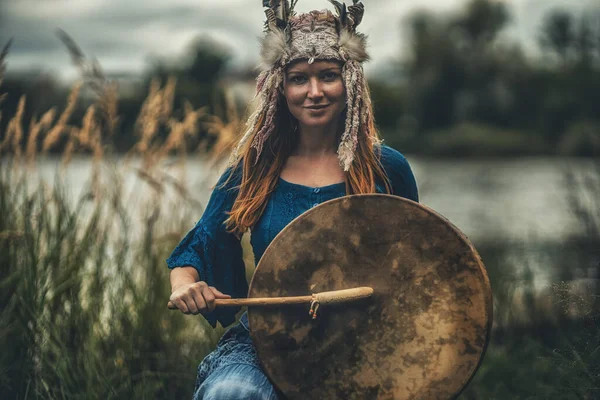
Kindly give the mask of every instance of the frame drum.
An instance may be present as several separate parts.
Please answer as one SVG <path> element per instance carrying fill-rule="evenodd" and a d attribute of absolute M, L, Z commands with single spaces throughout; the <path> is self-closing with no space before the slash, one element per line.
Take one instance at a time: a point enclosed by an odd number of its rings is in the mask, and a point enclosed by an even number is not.
<path fill-rule="evenodd" d="M 322 305 L 315 320 L 310 317 L 307 305 L 292 305 L 281 307 L 249 307 L 248 313 L 251 335 L 264 370 L 276 387 L 290 399 L 449 399 L 457 397 L 474 375 L 481 362 L 488 343 L 492 322 L 492 292 L 485 268 L 478 254 L 466 236 L 446 219 L 425 206 L 397 196 L 372 194 L 347 196 L 326 202 L 302 214 L 281 231 L 264 253 L 251 282 L 248 297 L 300 296 L 313 293 L 368 286 L 375 290 L 370 298 L 340 304 Z"/>

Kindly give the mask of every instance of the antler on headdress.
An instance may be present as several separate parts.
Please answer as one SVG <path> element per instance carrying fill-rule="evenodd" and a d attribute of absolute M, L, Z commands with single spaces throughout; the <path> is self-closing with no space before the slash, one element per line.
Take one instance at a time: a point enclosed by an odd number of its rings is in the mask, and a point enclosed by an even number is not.
<path fill-rule="evenodd" d="M 347 26 L 347 11 L 345 3 L 341 3 L 335 0 L 328 0 L 329 2 L 335 6 L 338 16 L 339 19 L 342 25 L 343 26 Z"/>
<path fill-rule="evenodd" d="M 265 12 L 267 19 L 265 22 L 265 31 L 271 31 L 278 28 L 282 30 L 286 28 L 290 18 L 296 14 L 294 10 L 298 0 L 283 0 L 263 0 L 263 7 L 267 8 Z M 336 9 L 338 19 L 342 26 L 351 31 L 355 31 L 357 27 L 361 22 L 364 14 L 364 6 L 360 0 L 353 0 L 353 5 L 347 7 L 345 3 L 334 0 L 328 0 Z"/>
<path fill-rule="evenodd" d="M 349 30 L 354 32 L 362 20 L 364 13 L 364 5 L 358 0 L 353 0 L 353 5 L 346 7 L 345 3 L 341 3 L 336 0 L 327 0 L 334 5 L 337 12 L 337 16 L 342 26 Z"/>
<path fill-rule="evenodd" d="M 263 0 L 263 7 L 267 8 L 265 12 L 267 19 L 265 23 L 265 29 L 268 31 L 272 31 L 278 28 L 284 30 L 287 25 L 290 17 L 294 15 L 294 8 L 298 0 L 292 0 L 291 5 L 289 0 Z"/>
<path fill-rule="evenodd" d="M 352 30 L 355 30 L 357 26 L 361 23 L 364 15 L 364 7 L 363 3 L 358 0 L 353 0 L 353 5 L 348 8 L 350 25 Z"/>

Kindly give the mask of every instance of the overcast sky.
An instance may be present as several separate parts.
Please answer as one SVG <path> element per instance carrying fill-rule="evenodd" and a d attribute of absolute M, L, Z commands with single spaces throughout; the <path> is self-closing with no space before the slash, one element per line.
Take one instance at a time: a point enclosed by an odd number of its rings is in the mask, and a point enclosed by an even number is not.
<path fill-rule="evenodd" d="M 0 24 L 0 44 L 4 44 L 11 35 L 15 38 L 8 61 L 8 71 L 20 70 L 36 66 L 55 71 L 63 78 L 73 77 L 76 73 L 70 62 L 68 53 L 54 33 L 57 27 L 63 29 L 74 38 L 86 55 L 96 56 L 106 71 L 140 71 L 148 64 L 149 56 L 172 57 L 180 56 L 195 36 L 207 34 L 230 47 L 235 55 L 234 65 L 255 65 L 258 60 L 257 38 L 262 32 L 264 13 L 260 0 L 19 0 L 4 0 L 3 20 Z M 401 24 L 403 18 L 418 9 L 428 9 L 441 13 L 458 12 L 468 0 L 363 0 L 366 10 L 360 31 L 368 35 L 370 50 L 373 60 L 367 67 L 367 71 L 382 67 L 386 61 L 401 54 L 407 44 Z M 542 17 L 548 10 L 559 7 L 579 12 L 585 8 L 600 4 L 600 0 L 504 0 L 510 8 L 514 23 L 507 35 L 519 38 L 527 50 L 534 51 L 536 46 L 536 36 Z M 326 0 L 300 0 L 297 7 L 299 12 L 332 7 Z"/>

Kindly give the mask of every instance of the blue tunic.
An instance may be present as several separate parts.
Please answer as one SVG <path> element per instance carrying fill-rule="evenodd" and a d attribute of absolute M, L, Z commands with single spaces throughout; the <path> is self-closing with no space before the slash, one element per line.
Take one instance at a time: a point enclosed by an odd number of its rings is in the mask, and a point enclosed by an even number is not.
<path fill-rule="evenodd" d="M 234 171 L 230 169 L 225 172 L 217 184 L 201 219 L 174 250 L 167 260 L 168 267 L 192 266 L 197 269 L 201 280 L 234 298 L 246 298 L 248 290 L 240 240 L 233 234 L 227 232 L 224 223 L 238 193 L 237 189 L 241 181 L 241 167 Z M 275 190 L 270 196 L 264 212 L 251 233 L 251 243 L 254 253 L 256 265 L 270 243 L 281 230 L 294 219 L 311 208 L 326 201 L 346 195 L 345 183 L 341 183 L 315 188 L 288 182 L 280 178 Z M 407 161 L 401 153 L 383 144 L 381 148 L 381 163 L 391 183 L 392 194 L 400 196 L 418 202 L 418 192 L 415 178 Z M 231 325 L 239 308 L 218 308 L 204 317 L 214 328 L 218 320 L 223 326 Z M 378 193 L 385 193 L 384 182 L 376 182 Z M 230 175 L 232 179 L 223 187 Z"/>

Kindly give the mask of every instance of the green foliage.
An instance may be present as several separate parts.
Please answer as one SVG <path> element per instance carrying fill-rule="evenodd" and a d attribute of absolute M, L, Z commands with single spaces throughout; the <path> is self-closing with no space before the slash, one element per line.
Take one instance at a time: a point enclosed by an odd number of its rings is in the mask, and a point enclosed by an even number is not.
<path fill-rule="evenodd" d="M 557 54 L 565 61 L 567 60 L 568 54 L 573 44 L 575 36 L 574 31 L 574 21 L 572 15 L 565 11 L 561 10 L 557 10 L 547 16 L 544 22 L 540 39 L 541 45 L 548 50 L 555 52 Z"/>
<path fill-rule="evenodd" d="M 432 132 L 423 138 L 424 142 L 423 147 L 425 154 L 432 155 L 438 155 L 451 154 L 454 156 L 463 157 L 474 156 L 478 157 L 497 156 L 509 156 L 529 151 L 537 147 L 540 151 L 543 143 L 534 143 L 534 138 L 518 132 L 486 126 L 474 124 L 461 124 L 455 126 L 450 129 Z"/>
<path fill-rule="evenodd" d="M 564 136 L 558 146 L 558 153 L 566 155 L 575 154 L 579 154 L 591 157 L 596 157 L 600 155 L 600 122 L 588 121 L 578 121 L 569 126 Z"/>
<path fill-rule="evenodd" d="M 456 20 L 456 24 L 463 32 L 469 41 L 474 44 L 490 42 L 494 40 L 498 34 L 502 31 L 509 21 L 509 16 L 507 7 L 502 3 L 483 0 L 474 0 L 467 4 L 466 12 Z"/>
<path fill-rule="evenodd" d="M 389 85 L 387 79 L 376 82 L 373 97 L 376 106 L 376 117 L 389 142 L 398 144 L 402 150 L 423 154 L 430 153 L 457 156 L 491 154 L 495 155 L 554 154 L 589 156 L 596 154 L 586 145 L 600 141 L 600 131 L 591 128 L 600 125 L 597 97 L 600 85 L 600 8 L 579 18 L 565 11 L 554 10 L 547 15 L 539 31 L 542 56 L 537 59 L 525 55 L 519 43 L 511 43 L 503 34 L 511 22 L 508 3 L 485 0 L 471 0 L 460 13 L 441 16 L 422 11 L 413 15 L 406 25 L 410 46 L 409 56 L 397 72 L 403 83 L 400 88 Z M 479 138 L 464 134 L 464 126 L 476 125 Z M 421 140 L 413 140 L 418 136 L 429 137 Z M 441 134 L 449 135 L 444 141 Z M 428 149 L 429 143 L 436 149 Z M 382 105 L 393 100 L 391 105 Z"/>
<path fill-rule="evenodd" d="M 373 81 L 370 85 L 371 94 L 373 101 L 374 112 L 376 116 L 378 125 L 395 128 L 399 125 L 399 117 L 404 106 L 404 100 L 402 97 L 402 93 L 400 88 L 390 86 L 378 81 Z"/>
<path fill-rule="evenodd" d="M 484 243 L 477 246 L 488 270 L 494 294 L 494 326 L 489 344 L 482 363 L 474 377 L 460 397 L 462 399 L 595 399 L 600 389 L 600 323 L 600 298 L 594 298 L 594 287 L 586 288 L 584 300 L 570 283 L 554 284 L 546 290 L 533 289 L 533 273 L 523 261 L 524 257 L 516 257 L 516 262 L 510 263 L 508 255 L 519 243 Z M 562 276 L 571 283 L 578 273 L 570 268 L 571 264 L 563 262 L 578 252 L 573 247 L 561 258 L 564 248 L 558 249 L 544 248 L 542 252 L 556 254 Z M 516 267 L 525 268 L 524 273 L 517 274 Z M 573 313 L 575 308 L 584 312 L 578 314 Z"/>
<path fill-rule="evenodd" d="M 218 108 L 217 104 L 222 101 L 223 89 L 219 84 L 223 71 L 231 57 L 229 51 L 220 44 L 207 37 L 194 38 L 183 57 L 178 60 L 168 62 L 164 60 L 155 60 L 144 76 L 142 87 L 149 87 L 150 81 L 155 78 L 165 81 L 170 77 L 176 77 L 179 83 L 176 87 L 174 109 L 182 109 L 184 100 L 189 100 L 193 106 L 198 107 L 207 106 L 209 114 L 214 114 Z"/>

